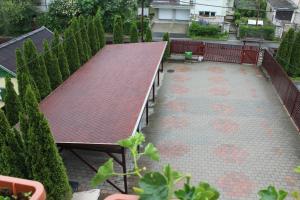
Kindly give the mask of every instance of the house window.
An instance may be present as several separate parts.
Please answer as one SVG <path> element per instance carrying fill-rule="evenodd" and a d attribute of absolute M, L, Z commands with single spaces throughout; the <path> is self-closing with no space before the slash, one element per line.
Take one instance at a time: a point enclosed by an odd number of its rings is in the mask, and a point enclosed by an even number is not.
<path fill-rule="evenodd" d="M 200 11 L 199 14 L 199 16 L 210 17 L 215 17 L 216 16 L 216 12 L 204 11 Z"/>

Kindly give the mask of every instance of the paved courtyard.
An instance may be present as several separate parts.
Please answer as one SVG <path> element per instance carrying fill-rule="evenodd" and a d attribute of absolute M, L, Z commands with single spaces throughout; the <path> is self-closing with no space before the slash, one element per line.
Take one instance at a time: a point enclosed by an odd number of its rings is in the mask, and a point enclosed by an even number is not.
<path fill-rule="evenodd" d="M 155 144 L 159 149 L 162 160 L 158 163 L 144 159 L 140 162 L 153 170 L 160 170 L 164 164 L 170 163 L 178 171 L 192 174 L 192 180 L 195 185 L 201 181 L 207 181 L 221 192 L 221 200 L 256 200 L 258 190 L 271 184 L 289 191 L 300 188 L 300 175 L 293 173 L 293 168 L 300 164 L 300 138 L 296 129 L 281 104 L 271 83 L 265 79 L 260 70 L 253 66 L 247 65 L 230 64 L 209 62 L 191 64 L 187 63 L 173 63 L 165 64 L 165 69 L 162 86 L 158 91 L 156 102 L 151 108 L 151 115 L 149 119 L 149 125 L 143 129 L 147 141 Z M 80 182 L 80 190 L 90 189 L 89 181 L 95 174 L 67 151 L 63 151 L 63 157 L 67 167 L 70 179 Z M 88 160 L 97 166 L 104 162 L 108 157 L 101 153 L 80 151 L 80 155 L 85 155 Z M 111 186 L 105 183 L 101 187 L 103 195 L 116 192 Z M 122 179 L 113 179 L 115 183 L 122 186 Z M 129 187 L 135 186 L 135 180 L 130 178 Z M 129 158 L 128 168 L 133 168 Z M 173 74 L 166 71 L 168 70 L 174 70 Z"/>
<path fill-rule="evenodd" d="M 199 64 L 168 64 L 165 70 L 175 70 L 175 72 L 165 74 L 162 86 L 158 93 L 158 98 L 154 109 L 154 113 L 150 118 L 149 126 L 143 129 L 148 141 L 154 143 L 159 149 L 162 157 L 160 163 L 146 162 L 151 169 L 157 170 L 169 162 L 176 170 L 192 174 L 192 179 L 195 184 L 201 181 L 207 181 L 221 192 L 221 200 L 257 199 L 257 191 L 271 184 L 280 187 L 285 188 L 289 191 L 300 188 L 300 175 L 293 173 L 293 168 L 300 164 L 300 138 L 298 133 L 281 104 L 270 82 L 265 79 L 260 70 L 253 66 L 207 62 Z"/>

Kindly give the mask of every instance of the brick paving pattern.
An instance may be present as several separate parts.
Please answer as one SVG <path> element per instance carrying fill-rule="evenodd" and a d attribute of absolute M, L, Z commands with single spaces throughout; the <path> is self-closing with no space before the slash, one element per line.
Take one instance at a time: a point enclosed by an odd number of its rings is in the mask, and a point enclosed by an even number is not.
<path fill-rule="evenodd" d="M 162 88 L 158 91 L 157 103 L 154 108 L 154 114 L 150 116 L 149 126 L 143 129 L 148 141 L 154 143 L 161 152 L 161 159 L 160 163 L 150 162 L 144 162 L 148 167 L 154 170 L 159 170 L 164 165 L 169 163 L 175 168 L 183 172 L 192 174 L 192 180 L 195 185 L 200 181 L 207 181 L 221 192 L 221 200 L 258 200 L 257 192 L 262 188 L 271 184 L 291 191 L 299 188 L 300 182 L 300 176 L 293 172 L 293 168 L 300 164 L 300 137 L 281 104 L 270 82 L 265 79 L 259 70 L 255 66 L 209 62 L 189 64 L 179 64 L 171 63 L 166 66 L 166 70 L 174 68 L 175 73 L 165 73 Z"/>
<path fill-rule="evenodd" d="M 254 66 L 208 62 L 203 63 L 171 63 L 165 64 L 165 72 L 163 78 L 163 84 L 158 92 L 156 103 L 150 105 L 150 112 L 149 125 L 143 129 L 147 141 L 155 144 L 159 149 L 161 156 L 161 162 L 152 162 L 146 159 L 141 160 L 141 164 L 153 170 L 159 170 L 166 164 L 170 163 L 175 169 L 192 175 L 192 181 L 195 185 L 200 181 L 207 181 L 221 192 L 221 200 L 256 200 L 259 189 L 264 188 L 271 184 L 291 191 L 299 188 L 300 182 L 300 176 L 293 173 L 293 168 L 300 164 L 300 138 L 298 133 L 281 104 L 271 83 L 267 81 L 258 69 Z M 80 182 L 80 190 L 91 189 L 89 182 L 94 173 L 67 151 L 62 153 L 66 164 L 70 179 Z M 81 155 L 85 155 L 97 167 L 109 157 L 101 153 L 80 151 Z M 100 186 L 103 195 L 116 192 L 111 186 L 106 183 Z M 129 178 L 129 187 L 135 186 L 136 182 L 134 178 Z M 112 179 L 116 183 L 122 187 L 122 179 Z M 132 163 L 129 157 L 127 167 L 132 169 Z M 167 69 L 175 69 L 174 73 L 167 73 Z M 120 167 L 116 167 L 118 171 L 122 171 Z"/>

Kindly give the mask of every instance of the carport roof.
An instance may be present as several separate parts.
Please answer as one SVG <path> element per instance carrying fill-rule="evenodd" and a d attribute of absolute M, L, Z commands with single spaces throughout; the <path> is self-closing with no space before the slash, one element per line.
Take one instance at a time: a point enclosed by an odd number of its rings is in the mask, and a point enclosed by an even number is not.
<path fill-rule="evenodd" d="M 131 136 L 136 130 L 153 83 L 164 53 L 166 42 L 153 42 L 151 43 L 135 43 L 127 44 L 107 45 L 71 76 L 67 80 L 40 103 L 40 108 L 48 120 L 53 134 L 57 144 L 77 144 L 81 145 L 91 144 L 115 145 L 118 140 Z"/>
<path fill-rule="evenodd" d="M 270 4 L 274 9 L 283 10 L 295 10 L 297 7 L 294 3 L 288 0 L 268 0 L 268 1 Z"/>

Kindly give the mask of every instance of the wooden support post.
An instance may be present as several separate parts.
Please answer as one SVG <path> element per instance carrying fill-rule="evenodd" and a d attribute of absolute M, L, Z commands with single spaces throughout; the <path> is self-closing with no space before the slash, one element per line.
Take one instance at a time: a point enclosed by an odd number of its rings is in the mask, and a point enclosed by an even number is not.
<path fill-rule="evenodd" d="M 152 88 L 152 101 L 155 102 L 155 83 L 153 83 Z"/>
<path fill-rule="evenodd" d="M 146 108 L 146 123 L 148 126 L 149 118 L 148 120 L 149 114 L 149 104 L 147 99 Z"/>
<path fill-rule="evenodd" d="M 157 86 L 161 85 L 160 84 L 160 74 L 159 76 L 160 72 L 158 69 L 157 76 Z"/>

